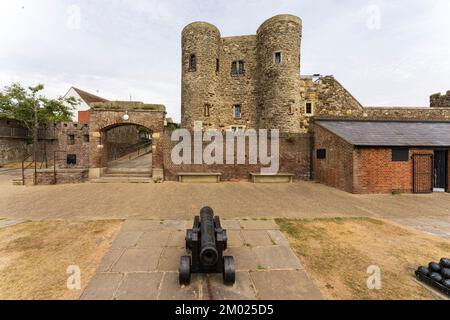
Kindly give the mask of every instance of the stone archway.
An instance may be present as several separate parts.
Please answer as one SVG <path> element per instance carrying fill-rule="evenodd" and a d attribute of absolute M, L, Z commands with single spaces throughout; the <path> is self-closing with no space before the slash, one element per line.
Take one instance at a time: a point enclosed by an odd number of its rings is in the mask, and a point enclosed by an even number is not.
<path fill-rule="evenodd" d="M 159 146 L 159 140 L 164 130 L 165 113 L 165 107 L 162 105 L 146 104 L 139 102 L 107 102 L 103 103 L 95 103 L 91 105 L 90 134 L 89 161 L 89 179 L 100 178 L 107 167 L 108 158 L 106 149 L 104 146 L 106 139 L 106 133 L 109 129 L 117 126 L 130 125 L 140 126 L 148 129 L 152 134 L 153 145 L 152 146 L 152 169 L 154 178 L 163 178 L 162 150 Z"/>

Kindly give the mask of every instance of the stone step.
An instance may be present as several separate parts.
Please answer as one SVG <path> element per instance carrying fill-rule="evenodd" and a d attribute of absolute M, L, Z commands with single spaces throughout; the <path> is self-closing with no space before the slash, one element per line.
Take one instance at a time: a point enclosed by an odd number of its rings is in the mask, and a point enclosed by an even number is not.
<path fill-rule="evenodd" d="M 106 173 L 101 177 L 144 177 L 151 178 L 151 176 L 152 176 L 150 172 L 146 172 L 140 173 L 141 172 L 136 172 L 134 173 Z"/>
<path fill-rule="evenodd" d="M 93 183 L 152 183 L 154 182 L 152 178 L 150 177 L 100 177 L 102 178 L 95 179 L 91 179 L 90 182 Z"/>
<path fill-rule="evenodd" d="M 13 179 L 12 182 L 13 185 L 23 185 L 23 181 L 20 177 L 20 179 Z"/>
<path fill-rule="evenodd" d="M 152 170 L 147 168 L 107 168 L 105 173 L 108 174 L 147 174 L 151 175 L 152 174 Z"/>

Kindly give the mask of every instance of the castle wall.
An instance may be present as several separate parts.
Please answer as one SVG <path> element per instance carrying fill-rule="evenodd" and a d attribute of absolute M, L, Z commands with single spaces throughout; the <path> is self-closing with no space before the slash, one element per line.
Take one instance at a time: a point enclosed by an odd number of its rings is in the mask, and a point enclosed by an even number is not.
<path fill-rule="evenodd" d="M 215 164 L 211 165 L 201 164 L 173 164 L 171 157 L 172 148 L 179 142 L 173 142 L 168 134 L 164 134 L 160 140 L 163 153 L 163 164 L 165 180 L 173 181 L 177 181 L 177 175 L 182 172 L 197 173 L 222 173 L 222 181 L 248 181 L 250 178 L 250 173 L 259 173 L 262 167 L 260 161 L 256 164 L 249 164 L 249 149 L 248 138 L 246 144 L 246 164 L 236 165 L 237 161 L 236 142 L 235 144 L 234 161 L 235 165 L 231 164 Z M 311 175 L 311 160 L 310 156 L 311 144 L 311 136 L 308 134 L 292 134 L 280 136 L 279 142 L 280 160 L 280 165 L 279 172 L 293 173 L 296 180 L 309 180 Z M 194 151 L 192 143 L 191 156 L 193 157 Z M 223 150 L 226 151 L 226 143 L 224 138 L 224 145 Z M 203 143 L 203 149 L 210 143 Z M 270 147 L 270 137 L 267 143 Z"/>
<path fill-rule="evenodd" d="M 443 95 L 439 93 L 437 94 L 431 95 L 430 100 L 430 107 L 433 108 L 450 108 L 450 90 Z"/>

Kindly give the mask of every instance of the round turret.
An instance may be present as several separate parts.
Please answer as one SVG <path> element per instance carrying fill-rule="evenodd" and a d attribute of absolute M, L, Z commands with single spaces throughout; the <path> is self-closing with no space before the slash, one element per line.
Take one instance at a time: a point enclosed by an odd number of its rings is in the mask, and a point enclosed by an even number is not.
<path fill-rule="evenodd" d="M 216 65 L 219 58 L 220 43 L 221 37 L 220 32 L 214 25 L 204 22 L 194 22 L 185 27 L 182 32 L 182 127 L 192 129 L 194 125 L 194 121 L 200 121 L 204 119 L 205 107 L 209 108 L 215 104 L 217 99 L 217 87 L 219 82 L 219 78 L 216 72 Z"/>
<path fill-rule="evenodd" d="M 300 53 L 302 29 L 302 22 L 300 18 L 292 15 L 279 15 L 269 19 L 262 24 L 257 32 L 257 46 L 259 66 L 259 128 L 280 129 L 281 132 L 299 132 L 301 131 L 299 118 L 303 112 L 300 90 Z"/>

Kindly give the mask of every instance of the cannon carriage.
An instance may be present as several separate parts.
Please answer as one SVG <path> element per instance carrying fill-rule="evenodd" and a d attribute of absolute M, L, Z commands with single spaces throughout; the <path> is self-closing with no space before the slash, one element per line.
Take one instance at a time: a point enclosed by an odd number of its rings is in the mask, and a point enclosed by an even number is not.
<path fill-rule="evenodd" d="M 227 243 L 228 239 L 226 230 L 222 228 L 219 216 L 214 217 L 214 212 L 210 207 L 201 208 L 200 216 L 195 216 L 193 228 L 186 231 L 186 250 L 191 252 L 191 256 L 183 256 L 180 258 L 179 275 L 179 281 L 181 285 L 186 285 L 190 283 L 192 273 L 223 273 L 224 284 L 231 285 L 235 284 L 235 269 L 234 258 L 231 256 L 223 256 L 223 252 L 227 249 Z"/>

